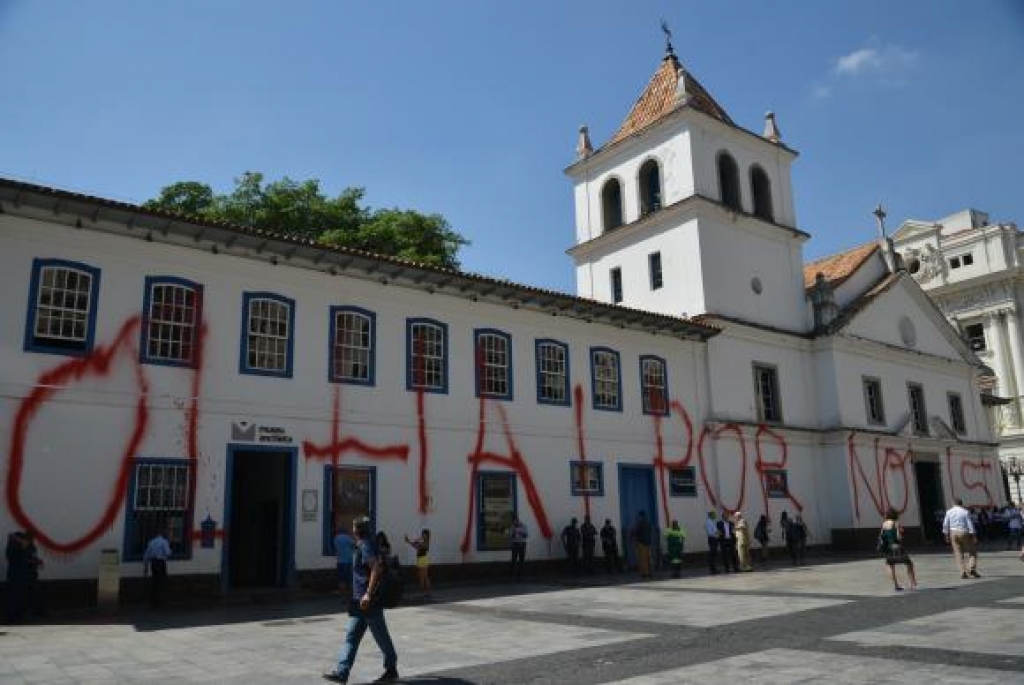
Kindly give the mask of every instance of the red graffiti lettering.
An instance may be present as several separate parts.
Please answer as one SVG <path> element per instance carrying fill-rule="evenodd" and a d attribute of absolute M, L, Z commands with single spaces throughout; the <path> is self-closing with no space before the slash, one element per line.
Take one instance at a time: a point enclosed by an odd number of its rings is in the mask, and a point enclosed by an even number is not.
<path fill-rule="evenodd" d="M 21 402 L 12 428 L 6 485 L 6 499 L 13 518 L 21 527 L 33 533 L 41 547 L 57 553 L 70 554 L 79 552 L 96 540 L 111 526 L 122 505 L 132 462 L 147 430 L 149 418 L 149 410 L 147 402 L 148 382 L 138 357 L 136 341 L 141 317 L 135 316 L 124 322 L 110 346 L 98 346 L 86 356 L 66 361 L 42 374 L 37 380 L 32 390 Z M 133 424 L 120 460 L 120 465 L 99 520 L 80 537 L 67 541 L 58 541 L 37 526 L 24 510 L 20 492 L 25 460 L 26 443 L 32 422 L 44 405 L 71 383 L 90 377 L 105 377 L 110 375 L 115 359 L 124 357 L 132 361 L 138 394 Z"/>
<path fill-rule="evenodd" d="M 409 445 L 392 445 L 381 447 L 374 446 L 354 437 L 342 437 L 341 432 L 340 405 L 340 390 L 336 385 L 333 394 L 330 441 L 323 445 L 317 445 L 305 439 L 302 443 L 304 459 L 330 461 L 332 466 L 336 468 L 345 454 L 353 453 L 369 459 L 407 461 L 409 453 Z M 420 509 L 425 511 L 424 494 L 421 489 Z"/>
<path fill-rule="evenodd" d="M 577 384 L 574 388 L 573 398 L 574 398 L 575 422 L 579 459 L 582 464 L 586 464 L 586 458 L 585 439 L 582 414 L 583 412 L 583 390 L 581 385 Z M 583 489 L 584 509 L 584 516 L 589 517 L 591 513 L 589 489 Z"/>
<path fill-rule="evenodd" d="M 994 506 L 996 502 L 988 486 L 988 476 L 993 470 L 993 464 L 989 461 L 980 459 L 976 460 L 961 457 L 961 463 L 959 471 L 960 482 L 967 491 L 982 491 L 986 498 L 986 502 L 965 502 L 969 506 Z M 946 453 L 947 470 L 950 476 L 951 495 L 956 498 L 956 489 L 953 476 L 954 472 L 952 465 L 953 449 L 947 446 Z M 968 479 L 968 471 L 980 471 L 982 480 Z"/>
<path fill-rule="evenodd" d="M 762 424 L 758 428 L 755 438 L 755 449 L 756 457 L 755 468 L 759 477 L 765 516 L 770 517 L 768 491 L 765 474 L 767 470 L 786 469 L 788 462 L 788 444 L 784 438 L 767 426 Z M 763 442 L 765 438 L 775 442 L 779 450 L 779 455 L 776 461 L 765 461 L 763 453 Z M 792 494 L 787 482 L 785 497 L 791 502 L 798 512 L 803 512 L 802 502 Z"/>
<path fill-rule="evenodd" d="M 700 465 L 701 478 L 711 503 L 716 506 L 721 506 L 728 511 L 733 512 L 742 509 L 745 498 L 745 490 L 747 474 L 747 457 L 746 446 L 742 429 L 737 423 L 728 423 L 713 429 L 706 425 L 703 429 L 698 444 L 698 457 Z M 726 432 L 733 433 L 740 448 L 740 477 L 738 501 L 734 507 L 728 507 L 720 497 L 716 495 L 708 480 L 704 449 L 706 438 L 710 436 L 712 440 L 719 440 L 721 435 Z"/>
<path fill-rule="evenodd" d="M 850 480 L 853 490 L 854 513 L 857 520 L 861 520 L 858 474 L 865 487 L 878 515 L 883 517 L 889 507 L 894 508 L 899 513 L 904 513 L 909 504 L 909 477 L 905 469 L 911 461 L 911 450 L 902 453 L 894 448 L 886 448 L 884 454 L 880 449 L 881 438 L 874 438 L 874 488 L 869 481 L 860 457 L 856 451 L 855 433 L 851 432 L 847 438 Z M 903 487 L 903 500 L 900 507 L 892 506 L 888 496 L 888 471 L 901 471 Z"/>
<path fill-rule="evenodd" d="M 882 472 L 882 492 L 886 501 L 886 509 L 892 508 L 902 515 L 909 506 L 909 477 L 906 471 L 906 465 L 910 462 L 912 454 L 910 450 L 903 452 L 891 447 L 885 448 L 884 466 Z M 902 503 L 897 507 L 889 498 L 888 476 L 889 472 L 900 472 L 903 488 Z"/>
<path fill-rule="evenodd" d="M 668 503 L 669 501 L 666 481 L 668 470 L 685 468 L 691 463 L 693 452 L 693 426 L 691 418 L 682 404 L 673 400 L 670 404 L 670 411 L 682 419 L 686 432 L 686 436 L 684 456 L 676 460 L 666 460 L 664 453 L 664 442 L 662 432 L 662 416 L 657 414 L 653 417 L 655 437 L 655 457 L 653 463 L 658 475 L 664 518 L 666 522 L 671 521 Z"/>
<path fill-rule="evenodd" d="M 481 397 L 479 403 L 478 433 L 474 450 L 467 459 L 471 466 L 469 487 L 468 512 L 464 534 L 460 547 L 461 552 L 465 554 L 469 552 L 472 526 L 474 519 L 477 477 L 481 465 L 489 464 L 510 469 L 521 477 L 527 498 L 543 537 L 550 540 L 553 535 L 544 507 L 533 480 L 530 470 L 517 446 L 512 434 L 504 406 L 495 402 L 495 409 L 499 417 L 508 452 L 506 455 L 485 451 L 487 402 L 486 397 Z"/>

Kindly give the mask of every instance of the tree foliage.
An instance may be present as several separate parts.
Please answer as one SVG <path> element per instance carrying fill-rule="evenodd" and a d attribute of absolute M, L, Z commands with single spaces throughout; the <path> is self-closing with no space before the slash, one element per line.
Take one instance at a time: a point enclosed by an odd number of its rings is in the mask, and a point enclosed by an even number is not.
<path fill-rule="evenodd" d="M 157 197 L 145 203 L 144 207 L 207 220 L 224 222 L 258 228 L 321 242 L 327 245 L 357 249 L 454 269 L 459 268 L 458 250 L 469 242 L 453 229 L 441 215 L 400 209 L 371 209 L 362 204 L 364 193 L 363 188 L 347 188 L 335 197 L 324 195 L 317 180 L 296 181 L 287 177 L 265 184 L 263 173 L 247 172 L 235 180 L 235 189 L 228 194 L 216 195 L 209 185 L 194 181 L 182 181 L 164 187 Z"/>

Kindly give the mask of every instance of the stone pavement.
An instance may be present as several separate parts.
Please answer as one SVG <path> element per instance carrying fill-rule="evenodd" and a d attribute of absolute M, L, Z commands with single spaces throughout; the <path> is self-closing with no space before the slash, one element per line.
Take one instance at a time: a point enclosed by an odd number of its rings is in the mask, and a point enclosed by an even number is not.
<path fill-rule="evenodd" d="M 911 683 L 1024 683 L 1024 566 L 1011 551 L 982 554 L 980 580 L 961 580 L 948 553 L 916 556 L 922 590 L 895 594 L 879 559 L 823 563 L 798 568 L 775 566 L 754 573 L 708 577 L 692 568 L 690 577 L 639 582 L 596 574 L 575 582 L 447 588 L 437 592 L 431 603 L 416 603 L 387 613 L 405 683 L 627 683 L 631 685 L 734 682 Z M 117 620 L 93 620 L 0 628 L 0 683 L 319 683 L 321 673 L 333 666 L 346 619 L 336 596 L 275 606 L 245 605 L 126 615 Z M 370 681 L 381 672 L 380 654 L 367 634 L 351 681 Z"/>

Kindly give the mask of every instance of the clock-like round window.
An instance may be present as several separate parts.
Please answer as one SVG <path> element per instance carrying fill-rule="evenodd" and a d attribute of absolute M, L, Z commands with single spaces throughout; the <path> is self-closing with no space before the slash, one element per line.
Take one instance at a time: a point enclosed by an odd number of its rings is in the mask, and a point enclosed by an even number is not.
<path fill-rule="evenodd" d="M 912 320 L 907 315 L 900 318 L 898 325 L 901 341 L 908 347 L 915 347 L 917 342 L 916 335 L 916 329 Z"/>

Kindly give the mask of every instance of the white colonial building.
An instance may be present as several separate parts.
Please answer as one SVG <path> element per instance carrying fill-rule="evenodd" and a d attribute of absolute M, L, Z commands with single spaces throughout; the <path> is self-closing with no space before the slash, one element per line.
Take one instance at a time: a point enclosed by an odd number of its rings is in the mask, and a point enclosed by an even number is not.
<path fill-rule="evenodd" d="M 396 540 L 425 527 L 433 530 L 432 560 L 445 571 L 478 570 L 506 561 L 506 528 L 514 515 L 528 523 L 532 560 L 558 559 L 557 533 L 571 517 L 609 518 L 625 532 L 642 509 L 660 526 L 676 518 L 690 531 L 689 550 L 703 550 L 702 525 L 707 509 L 744 509 L 749 519 L 769 515 L 779 544 L 779 515 L 803 512 L 814 544 L 852 546 L 872 540 L 883 510 L 893 506 L 910 529 L 934 535 L 932 512 L 959 496 L 974 504 L 992 504 L 999 493 L 995 445 L 976 388 L 983 365 L 884 245 L 868 245 L 805 266 L 788 171 L 797 154 L 783 143 L 771 115 L 761 136 L 739 126 L 669 51 L 620 130 L 596 151 L 582 130 L 577 159 L 568 169 L 576 197 L 576 296 L 288 238 L 274 233 L 174 216 L 119 202 L 0 179 L 0 312 L 0 462 L 6 476 L 2 528 L 31 530 L 50 560 L 45 577 L 88 592 L 104 549 L 118 550 L 126 594 L 137 591 L 143 542 L 156 526 L 168 523 L 176 556 L 171 575 L 194 592 L 307 583 L 331 577 L 333 530 L 364 513 Z"/>
<path fill-rule="evenodd" d="M 1014 223 L 990 223 L 988 214 L 974 210 L 965 210 L 936 221 L 908 220 L 895 232 L 893 238 L 907 268 L 994 375 L 983 379 L 985 402 L 991 406 L 991 418 L 1000 443 L 999 452 L 1005 470 L 1010 477 L 1009 485 L 1013 501 L 1022 501 L 1020 477 L 1024 469 L 1024 423 L 1022 403 L 1024 396 L 1024 347 L 1022 341 L 1024 282 L 1022 275 L 1024 239 Z"/>

